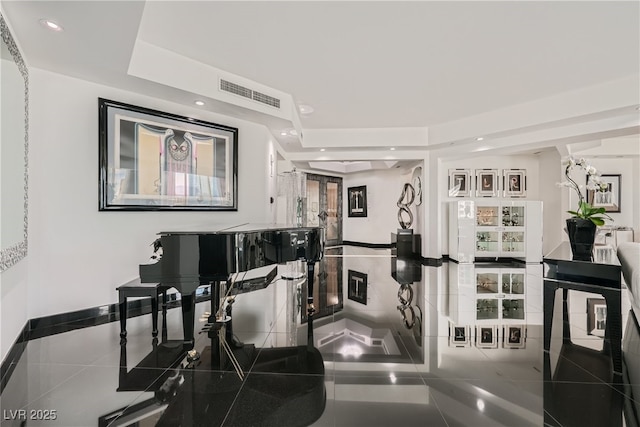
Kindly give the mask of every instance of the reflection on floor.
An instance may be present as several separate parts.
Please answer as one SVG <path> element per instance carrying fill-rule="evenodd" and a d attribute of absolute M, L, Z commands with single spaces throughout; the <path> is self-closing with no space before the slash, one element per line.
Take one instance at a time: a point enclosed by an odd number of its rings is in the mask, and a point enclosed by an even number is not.
<path fill-rule="evenodd" d="M 151 315 L 129 318 L 127 345 L 120 345 L 118 322 L 69 331 L 29 341 L 1 396 L 1 425 L 78 426 L 178 425 L 227 426 L 269 425 L 286 426 L 532 426 L 637 425 L 638 401 L 640 337 L 634 316 L 625 314 L 625 371 L 622 378 L 611 376 L 610 360 L 602 354 L 601 319 L 591 318 L 589 308 L 597 313 L 597 296 L 575 293 L 570 295 L 572 345 L 562 341 L 562 322 L 554 323 L 551 353 L 542 351 L 542 266 L 491 264 L 472 267 L 447 262 L 441 267 L 427 267 L 393 257 L 390 250 L 343 247 L 328 250 L 318 271 L 314 298 L 318 313 L 309 321 L 302 305 L 306 299 L 304 283 L 279 279 L 264 289 L 237 295 L 232 314 L 233 339 L 227 339 L 229 353 L 205 331 L 196 336 L 195 348 L 200 358 L 186 355 L 179 340 L 182 332 L 180 309 L 168 309 L 162 321 L 167 325 L 161 340 L 153 341 Z M 200 331 L 210 310 L 208 301 L 197 304 Z M 239 370 L 230 361 L 233 355 Z"/>

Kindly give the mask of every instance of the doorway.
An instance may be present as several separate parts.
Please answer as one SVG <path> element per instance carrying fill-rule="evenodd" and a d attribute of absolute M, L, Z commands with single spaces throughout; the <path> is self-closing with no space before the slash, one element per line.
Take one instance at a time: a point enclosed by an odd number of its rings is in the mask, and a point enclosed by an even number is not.
<path fill-rule="evenodd" d="M 308 226 L 321 226 L 325 228 L 326 245 L 331 246 L 342 245 L 342 178 L 336 177 L 312 174 L 307 174 L 307 203 L 306 210 Z"/>

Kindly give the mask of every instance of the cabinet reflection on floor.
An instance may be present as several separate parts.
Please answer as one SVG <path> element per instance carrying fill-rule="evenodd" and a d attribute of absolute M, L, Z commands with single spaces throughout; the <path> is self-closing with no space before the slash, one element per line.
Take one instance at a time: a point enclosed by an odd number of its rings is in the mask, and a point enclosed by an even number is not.
<path fill-rule="evenodd" d="M 622 376 L 612 376 L 610 357 L 601 353 L 603 338 L 587 325 L 587 300 L 595 295 L 570 295 L 572 345 L 562 344 L 562 322 L 554 325 L 551 352 L 543 352 L 542 265 L 486 263 L 471 265 L 448 262 L 439 267 L 428 267 L 409 259 L 397 259 L 389 249 L 372 249 L 347 246 L 327 249 L 323 261 L 316 266 L 315 315 L 308 317 L 304 281 L 277 279 L 265 288 L 235 295 L 225 330 L 212 332 L 205 326 L 211 310 L 209 301 L 196 303 L 195 354 L 183 349 L 180 309 L 169 308 L 161 317 L 164 327 L 159 340 L 153 341 L 151 314 L 128 318 L 126 343 L 121 346 L 117 321 L 30 340 L 2 393 L 3 427 L 22 423 L 9 415 L 22 411 L 56 409 L 56 418 L 46 425 L 222 425 L 334 426 L 383 425 L 482 425 L 501 426 L 578 425 L 637 425 L 634 385 L 640 383 L 640 369 L 634 364 L 640 351 L 640 338 L 634 318 L 625 314 L 625 368 Z M 561 319 L 563 304 L 557 303 L 556 318 Z M 586 399 L 595 394 L 600 397 L 588 404 Z"/>

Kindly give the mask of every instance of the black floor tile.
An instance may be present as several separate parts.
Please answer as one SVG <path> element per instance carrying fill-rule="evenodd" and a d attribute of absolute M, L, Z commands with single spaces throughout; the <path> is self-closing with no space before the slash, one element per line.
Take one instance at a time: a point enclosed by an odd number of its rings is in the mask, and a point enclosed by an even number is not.
<path fill-rule="evenodd" d="M 128 318 L 126 345 L 121 345 L 117 320 L 76 328 L 76 322 L 67 322 L 67 328 L 31 336 L 19 358 L 5 368 L 6 382 L 0 401 L 1 426 L 20 426 L 26 416 L 56 418 L 47 420 L 28 419 L 27 425 L 66 426 L 108 425 L 225 426 L 275 425 L 280 426 L 495 426 L 586 425 L 637 425 L 635 415 L 640 407 L 640 370 L 637 365 L 640 343 L 637 324 L 625 323 L 625 373 L 612 378 L 607 357 L 595 349 L 603 340 L 587 334 L 582 308 L 573 308 L 574 344 L 595 347 L 580 353 L 561 347 L 561 338 L 555 335 L 550 353 L 542 351 L 542 284 L 530 283 L 525 296 L 527 311 L 524 321 L 483 321 L 461 325 L 469 334 L 462 343 L 451 339 L 454 311 L 462 318 L 475 316 L 474 292 L 449 286 L 448 263 L 438 267 L 412 266 L 410 271 L 398 271 L 399 264 L 388 249 L 346 248 L 328 250 L 323 274 L 316 282 L 315 304 L 318 311 L 310 323 L 306 313 L 304 285 L 279 279 L 267 288 L 235 296 L 232 313 L 232 340 L 229 347 L 240 369 L 236 370 L 214 334 L 203 331 L 212 308 L 207 300 L 196 304 L 195 356 L 187 358 L 187 348 L 182 347 L 181 309 L 170 308 L 159 320 L 167 326 L 156 341 L 152 338 L 150 313 Z M 366 291 L 349 289 L 348 270 L 367 275 Z M 524 335 L 521 345 L 511 347 L 504 341 L 512 325 L 520 326 Z M 481 326 L 495 331 L 495 338 L 480 342 Z M 46 326 L 60 328 L 64 323 Z"/>

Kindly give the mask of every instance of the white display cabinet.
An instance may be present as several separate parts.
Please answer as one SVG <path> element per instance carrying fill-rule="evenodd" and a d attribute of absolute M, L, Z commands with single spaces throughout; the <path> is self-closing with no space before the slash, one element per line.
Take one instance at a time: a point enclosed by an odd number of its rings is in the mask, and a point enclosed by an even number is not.
<path fill-rule="evenodd" d="M 460 325 L 503 325 L 524 324 L 534 319 L 528 319 L 527 312 L 539 312 L 540 308 L 536 305 L 535 300 L 540 298 L 540 293 L 542 278 L 541 264 L 502 265 L 498 264 L 463 264 L 449 263 L 449 315 L 452 323 Z M 527 301 L 532 295 L 535 301 Z"/>
<path fill-rule="evenodd" d="M 513 201 L 506 199 L 463 199 L 449 203 L 449 258 L 462 263 L 474 262 L 478 258 L 514 258 L 523 260 L 527 262 L 538 263 L 542 261 L 542 201 Z"/>

